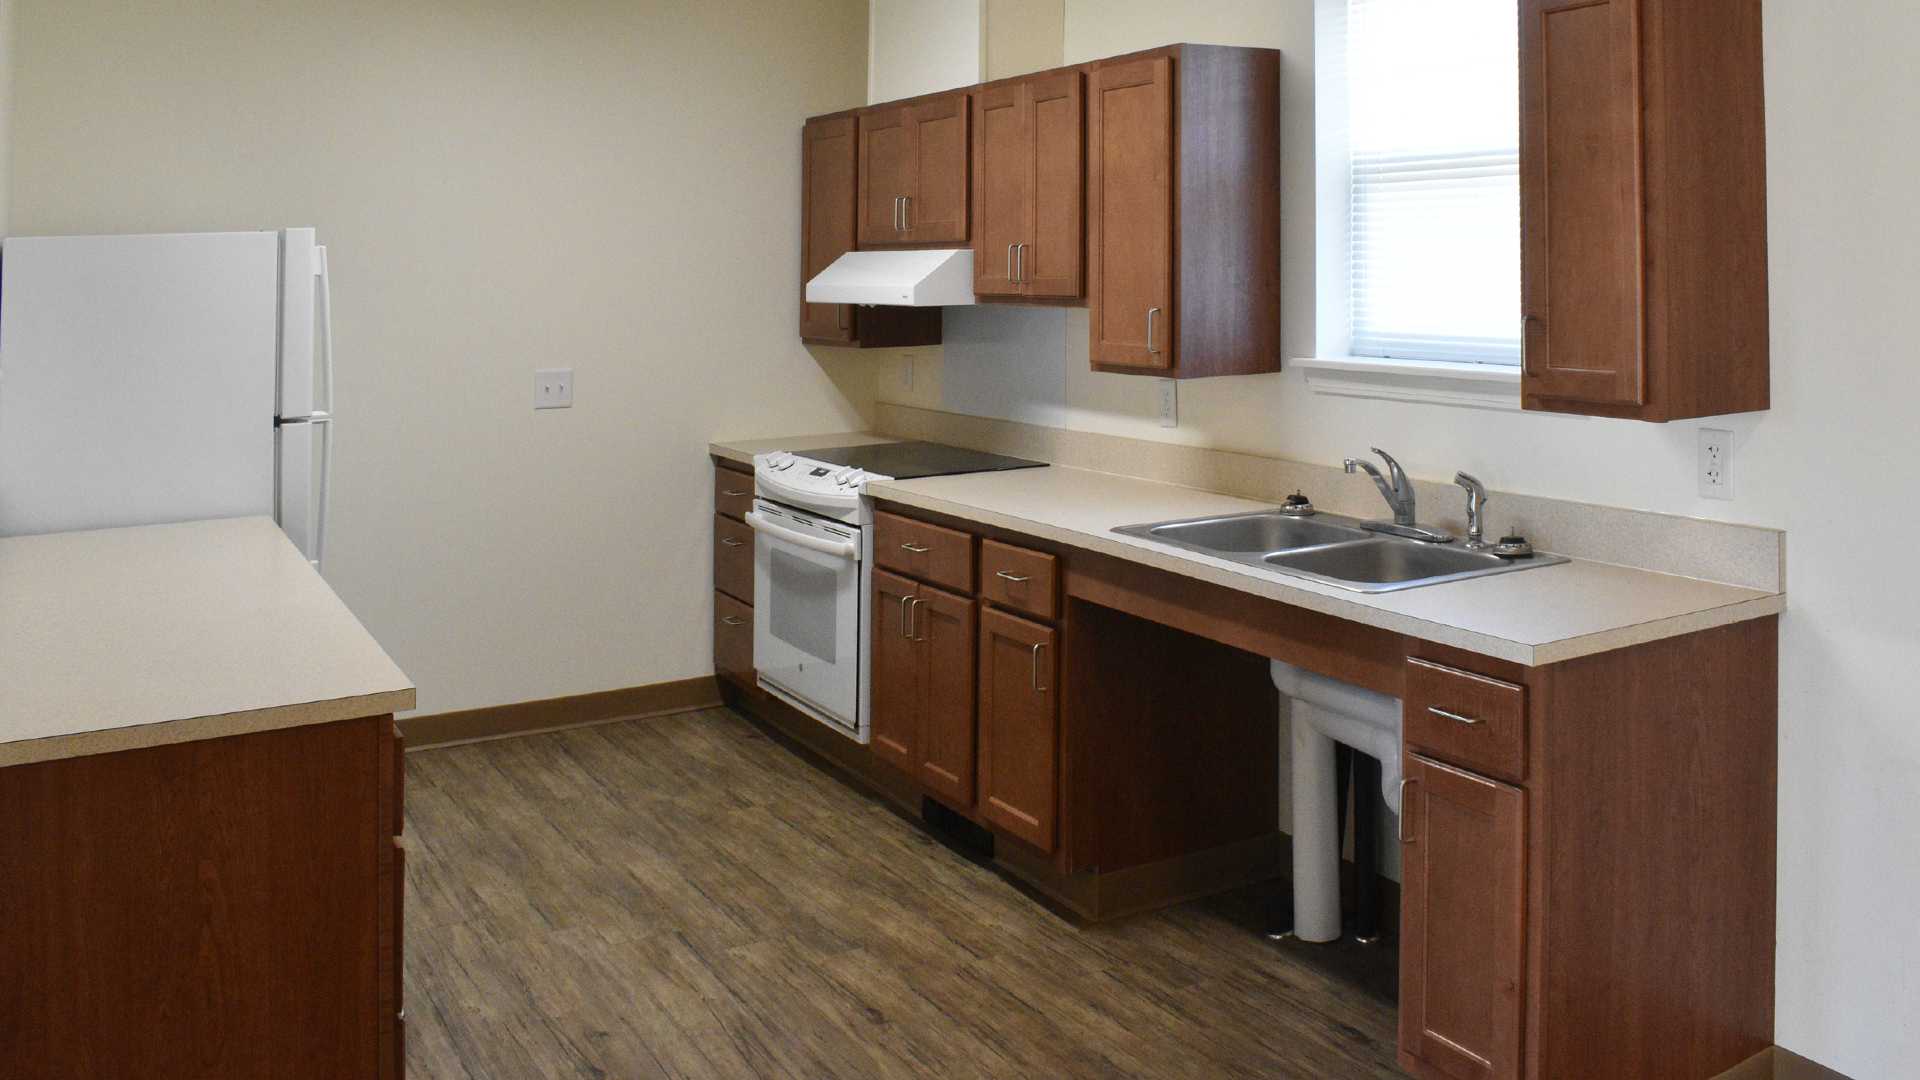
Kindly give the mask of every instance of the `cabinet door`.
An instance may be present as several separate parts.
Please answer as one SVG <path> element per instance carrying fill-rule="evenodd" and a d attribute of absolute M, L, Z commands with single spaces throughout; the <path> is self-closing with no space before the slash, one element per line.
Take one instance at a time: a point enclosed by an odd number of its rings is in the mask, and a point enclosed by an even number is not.
<path fill-rule="evenodd" d="M 1012 295 L 1021 292 L 1014 271 L 1015 248 L 1031 236 L 1034 143 L 1026 84 L 1018 83 L 985 90 L 974 96 L 974 149 L 973 154 L 975 219 L 974 290 L 977 295 Z"/>
<path fill-rule="evenodd" d="M 971 809 L 975 799 L 975 685 L 976 605 L 972 599 L 923 586 L 912 608 L 913 627 L 921 652 L 922 733 L 919 778 L 928 791 L 956 809 Z"/>
<path fill-rule="evenodd" d="M 858 216 L 857 241 L 862 246 L 907 243 L 903 199 L 913 190 L 915 161 L 915 127 L 911 122 L 911 110 L 903 107 L 865 113 L 859 116 Z"/>
<path fill-rule="evenodd" d="M 1154 370 L 1171 368 L 1174 362 L 1172 159 L 1172 60 L 1168 56 L 1104 65 L 1093 72 L 1089 113 L 1088 216 L 1091 223 L 1090 270 L 1091 363 L 1096 366 Z"/>
<path fill-rule="evenodd" d="M 920 684 L 920 651 L 910 634 L 910 608 L 917 587 L 914 582 L 880 570 L 872 571 L 871 746 L 876 757 L 909 774 L 918 774 L 923 695 Z"/>
<path fill-rule="evenodd" d="M 906 207 L 907 237 L 911 242 L 964 244 L 968 239 L 969 141 L 969 94 L 958 93 L 911 107 L 911 118 L 914 161 L 913 184 L 907 190 L 910 199 Z"/>
<path fill-rule="evenodd" d="M 1056 677 L 1058 666 L 1057 631 L 988 607 L 980 611 L 979 694 L 979 778 L 981 813 L 991 826 L 1047 852 L 1054 850 L 1056 825 L 1058 734 Z"/>
<path fill-rule="evenodd" d="M 853 317 L 851 305 L 808 304 L 803 295 L 806 283 L 855 245 L 857 144 L 853 117 L 808 122 L 803 128 L 803 220 L 800 336 L 807 340 L 844 343 L 853 339 Z"/>
<path fill-rule="evenodd" d="M 1421 1064 L 1455 1080 L 1504 1080 L 1519 1076 L 1524 898 L 1524 796 L 1521 790 L 1408 753 L 1405 757 L 1402 817 L 1402 926 L 1399 1042 L 1403 1065 Z"/>
<path fill-rule="evenodd" d="M 1523 0 L 1521 33 L 1524 395 L 1600 404 L 1635 405 L 1645 402 L 1646 333 L 1642 168 L 1639 0 Z"/>
<path fill-rule="evenodd" d="M 1070 299 L 1081 296 L 1084 259 L 1083 227 L 1084 161 L 1084 126 L 1083 75 L 1077 70 L 1032 79 L 1026 83 L 1033 134 L 1033 184 L 1030 202 L 1032 224 L 1020 264 L 1025 293 L 1039 297 Z"/>

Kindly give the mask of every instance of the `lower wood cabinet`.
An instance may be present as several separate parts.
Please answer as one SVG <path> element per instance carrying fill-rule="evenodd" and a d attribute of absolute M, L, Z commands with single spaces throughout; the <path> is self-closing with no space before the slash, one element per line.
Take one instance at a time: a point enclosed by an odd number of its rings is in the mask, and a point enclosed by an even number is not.
<path fill-rule="evenodd" d="M 957 809 L 970 809 L 974 802 L 974 652 L 976 609 L 973 600 L 878 569 L 873 572 L 872 705 L 872 744 L 875 756 L 914 777 L 928 792 Z"/>
<path fill-rule="evenodd" d="M 748 687 L 755 686 L 753 608 L 717 590 L 714 594 L 713 651 L 716 673 Z"/>
<path fill-rule="evenodd" d="M 980 813 L 991 826 L 1045 851 L 1054 850 L 1056 840 L 1058 732 L 1058 630 L 986 607 L 980 613 L 979 692 Z"/>
<path fill-rule="evenodd" d="M 1525 795 L 1519 789 L 1412 754 L 1405 755 L 1402 812 L 1402 901 L 1399 1047 L 1402 1066 L 1419 1075 L 1471 1080 L 1506 1080 L 1520 1076 L 1524 909 Z"/>

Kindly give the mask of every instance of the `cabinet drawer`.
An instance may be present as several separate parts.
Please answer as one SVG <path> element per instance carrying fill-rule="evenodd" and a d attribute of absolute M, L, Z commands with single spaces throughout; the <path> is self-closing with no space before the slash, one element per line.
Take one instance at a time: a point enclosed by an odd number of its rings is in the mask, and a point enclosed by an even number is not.
<path fill-rule="evenodd" d="M 874 558 L 877 565 L 970 595 L 973 591 L 973 537 L 966 533 L 885 512 L 875 512 Z"/>
<path fill-rule="evenodd" d="M 714 587 L 749 605 L 753 602 L 754 547 L 752 530 L 744 524 L 717 513 L 714 517 Z"/>
<path fill-rule="evenodd" d="M 732 678 L 749 687 L 755 684 L 753 656 L 753 608 L 717 590 L 714 595 L 714 665 L 717 674 Z"/>
<path fill-rule="evenodd" d="M 1403 720 L 1405 744 L 1423 750 L 1439 760 L 1514 781 L 1524 778 L 1526 737 L 1525 687 L 1412 656 L 1407 661 Z"/>
<path fill-rule="evenodd" d="M 980 596 L 998 605 L 1049 620 L 1058 618 L 1056 557 L 992 540 L 981 540 Z"/>
<path fill-rule="evenodd" d="M 743 519 L 746 512 L 751 509 L 753 496 L 753 480 L 750 475 L 722 467 L 716 467 L 714 471 L 714 504 L 716 512 L 737 520 Z"/>

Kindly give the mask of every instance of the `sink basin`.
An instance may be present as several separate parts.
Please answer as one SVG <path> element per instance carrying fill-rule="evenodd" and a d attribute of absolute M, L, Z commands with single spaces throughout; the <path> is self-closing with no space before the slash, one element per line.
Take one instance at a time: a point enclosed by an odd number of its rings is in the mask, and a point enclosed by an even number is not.
<path fill-rule="evenodd" d="M 1147 527 L 1143 536 L 1215 553 L 1268 553 L 1336 543 L 1366 540 L 1370 534 L 1356 528 L 1266 512 L 1193 520 Z"/>
<path fill-rule="evenodd" d="M 1356 592 L 1380 593 L 1566 563 L 1567 558 L 1543 553 L 1519 560 L 1504 560 L 1486 551 L 1473 551 L 1460 546 L 1389 537 L 1363 529 L 1357 521 L 1326 513 L 1314 518 L 1290 517 L 1271 510 L 1251 513 L 1125 526 L 1113 531 L 1292 576 L 1307 578 Z"/>
<path fill-rule="evenodd" d="M 1504 560 L 1490 553 L 1415 541 L 1383 539 L 1266 555 L 1262 561 L 1278 569 L 1359 591 L 1380 592 L 1565 562 L 1559 556 L 1537 556 L 1521 560 Z"/>

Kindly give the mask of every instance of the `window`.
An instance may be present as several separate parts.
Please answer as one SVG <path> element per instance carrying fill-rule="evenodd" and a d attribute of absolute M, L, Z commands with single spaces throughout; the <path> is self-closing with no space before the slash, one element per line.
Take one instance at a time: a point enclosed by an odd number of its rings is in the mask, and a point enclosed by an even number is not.
<path fill-rule="evenodd" d="M 1345 329 L 1346 344 L 1323 342 L 1322 354 L 1515 366 L 1520 361 L 1519 108 L 1516 0 L 1320 0 L 1320 166 L 1323 214 L 1344 210 L 1344 236 L 1333 235 L 1340 219 L 1322 222 L 1322 293 L 1323 321 Z"/>

